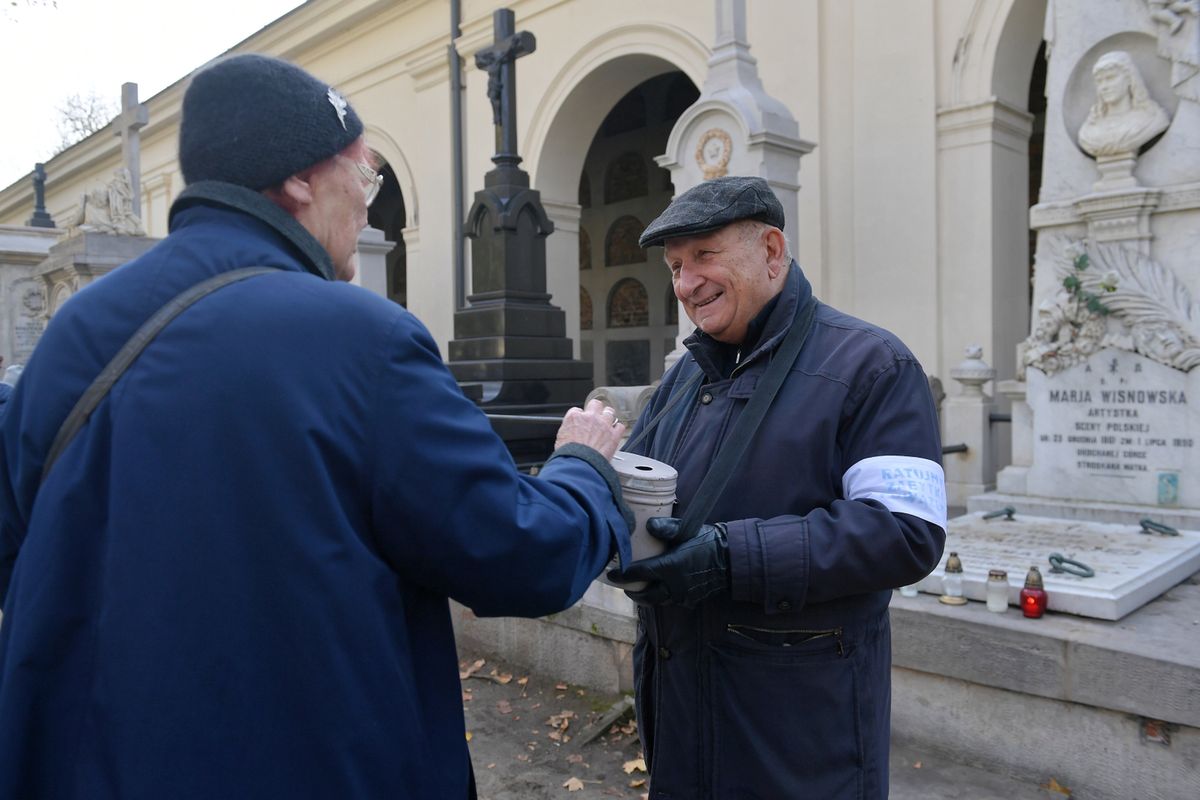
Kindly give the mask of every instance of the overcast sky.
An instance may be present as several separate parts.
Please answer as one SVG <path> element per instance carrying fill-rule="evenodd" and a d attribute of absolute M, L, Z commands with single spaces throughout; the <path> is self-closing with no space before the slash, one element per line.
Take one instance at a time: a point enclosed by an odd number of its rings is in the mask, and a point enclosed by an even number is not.
<path fill-rule="evenodd" d="M 170 0 L 58 0 L 54 3 L 0 0 L 0 72 L 4 93 L 0 129 L 0 188 L 9 186 L 32 170 L 35 162 L 48 160 L 59 139 L 57 127 L 58 110 L 69 95 L 95 92 L 119 108 L 121 83 L 138 82 L 140 99 L 145 100 L 297 6 L 303 0 L 207 0 L 175 3 Z"/>

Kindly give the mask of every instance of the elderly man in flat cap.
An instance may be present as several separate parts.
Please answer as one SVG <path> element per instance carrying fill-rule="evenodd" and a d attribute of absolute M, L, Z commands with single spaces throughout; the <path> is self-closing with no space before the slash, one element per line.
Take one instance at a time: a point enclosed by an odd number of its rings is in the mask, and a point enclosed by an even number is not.
<path fill-rule="evenodd" d="M 634 653 L 639 727 L 650 772 L 650 797 L 722 800 L 729 798 L 887 798 L 890 688 L 889 590 L 921 579 L 938 563 L 943 548 L 946 512 L 937 418 L 924 370 L 893 334 L 819 303 L 787 248 L 782 207 L 763 179 L 728 176 L 705 182 L 679 196 L 642 234 L 641 246 L 662 245 L 676 295 L 698 330 L 684 341 L 689 352 L 668 372 L 633 433 L 631 450 L 672 464 L 678 471 L 678 517 L 651 519 L 648 530 L 669 545 L 667 552 L 611 574 L 617 580 L 650 582 L 630 595 L 639 603 L 639 633 Z"/>
<path fill-rule="evenodd" d="M 485 615 L 541 615 L 571 606 L 615 553 L 629 556 L 627 516 L 609 460 L 623 431 L 611 409 L 571 410 L 558 435 L 558 449 L 536 478 L 521 475 L 483 414 L 458 389 L 424 326 L 400 306 L 351 284 L 357 240 L 379 182 L 357 113 L 334 88 L 283 60 L 238 54 L 196 73 L 183 97 L 179 160 L 187 187 L 172 205 L 169 236 L 150 251 L 75 295 L 53 318 L 6 410 L 0 437 L 0 798 L 295 798 L 464 800 L 474 795 L 447 596 Z M 133 334 L 163 307 L 179 314 L 155 335 Z M 113 357 L 129 341 L 136 347 L 127 370 Z M 120 378 L 93 382 L 108 365 Z"/>

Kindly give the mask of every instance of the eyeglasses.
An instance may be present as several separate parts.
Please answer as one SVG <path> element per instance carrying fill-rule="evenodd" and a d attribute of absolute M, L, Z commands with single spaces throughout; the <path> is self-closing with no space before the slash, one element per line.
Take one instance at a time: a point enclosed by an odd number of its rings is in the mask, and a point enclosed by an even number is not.
<path fill-rule="evenodd" d="M 365 202 L 367 206 L 370 206 L 379 193 L 384 179 L 383 175 L 364 163 L 352 160 L 343 156 L 339 156 L 340 159 L 350 161 L 356 166 L 359 173 L 364 182 L 363 188 L 365 196 Z"/>
<path fill-rule="evenodd" d="M 366 205 L 370 206 L 379 193 L 384 179 L 384 176 L 369 166 L 361 162 L 355 162 L 360 173 L 366 182 L 364 188 Z"/>

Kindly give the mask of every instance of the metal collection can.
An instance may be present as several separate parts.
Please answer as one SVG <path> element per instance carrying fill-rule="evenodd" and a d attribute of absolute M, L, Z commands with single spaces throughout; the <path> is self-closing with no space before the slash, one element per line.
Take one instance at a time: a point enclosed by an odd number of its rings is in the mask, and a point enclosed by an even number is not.
<path fill-rule="evenodd" d="M 610 461 L 617 474 L 622 491 L 623 499 L 635 516 L 635 526 L 631 533 L 632 558 L 637 560 L 659 554 L 665 550 L 665 545 L 646 531 L 646 521 L 652 517 L 661 516 L 673 516 L 677 478 L 677 471 L 668 464 L 643 456 L 618 451 Z M 623 589 L 636 591 L 645 587 L 645 582 L 616 583 L 608 580 L 603 574 L 600 580 Z M 612 566 L 618 566 L 615 559 Z"/>

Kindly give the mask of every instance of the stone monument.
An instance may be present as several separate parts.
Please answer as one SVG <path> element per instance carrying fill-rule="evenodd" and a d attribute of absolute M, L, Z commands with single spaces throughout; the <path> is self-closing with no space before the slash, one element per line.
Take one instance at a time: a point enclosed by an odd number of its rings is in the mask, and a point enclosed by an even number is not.
<path fill-rule="evenodd" d="M 72 236 L 86 232 L 134 236 L 145 236 L 140 218 L 135 209 L 132 170 L 124 165 L 113 172 L 113 177 L 105 186 L 88 190 L 81 195 L 77 211 L 68 224 L 67 235 Z"/>
<path fill-rule="evenodd" d="M 45 329 L 47 296 L 44 281 L 36 275 L 37 265 L 43 261 L 53 243 L 53 237 L 42 231 L 26 233 L 29 229 L 24 230 L 0 227 L 0 296 L 3 300 L 0 304 L 0 356 L 4 365 L 25 364 Z"/>
<path fill-rule="evenodd" d="M 31 227 L 50 228 L 55 228 L 53 220 L 45 208 L 45 190 L 46 174 L 43 163 L 36 163 L 32 174 L 35 198 L 35 205 L 33 214 L 26 224 Z"/>
<path fill-rule="evenodd" d="M 471 241 L 472 281 L 467 307 L 454 313 L 454 338 L 449 345 L 449 368 L 465 391 L 489 413 L 508 417 L 493 417 L 493 423 L 519 464 L 534 464 L 544 460 L 552 450 L 555 425 L 533 423 L 515 417 L 562 415 L 570 406 L 580 404 L 591 388 L 591 364 L 572 359 L 572 343 L 566 336 L 565 312 L 551 304 L 546 288 L 546 237 L 554 230 L 536 191 L 530 188 L 529 175 L 518 166 L 522 159 L 517 152 L 515 60 L 536 50 L 536 40 L 529 32 L 514 32 L 514 14 L 509 9 L 498 9 L 493 14 L 495 43 L 475 55 L 476 66 L 488 72 L 488 96 L 492 106 L 496 149 L 493 169 L 485 174 L 484 189 L 477 192 L 464 227 Z"/>
<path fill-rule="evenodd" d="M 766 92 L 759 77 L 756 59 L 751 55 L 746 32 L 746 0 L 715 0 L 716 35 L 708 65 L 708 72 L 698 100 L 681 114 L 669 136 L 665 153 L 654 160 L 669 172 L 677 195 L 706 180 L 727 175 L 752 175 L 764 178 L 782 203 L 788 225 L 785 231 L 794 252 L 798 227 L 799 159 L 814 149 L 816 145 L 799 137 L 799 125 L 787 107 Z M 674 351 L 667 358 L 668 369 L 684 352 L 682 342 L 693 330 L 685 314 L 679 313 L 679 330 Z"/>
<path fill-rule="evenodd" d="M 113 123 L 116 135 L 122 138 L 123 161 L 105 186 L 89 189 L 82 194 L 77 208 L 68 225 L 65 237 L 51 247 L 48 255 L 35 272 L 45 286 L 45 318 L 52 316 L 70 296 L 89 283 L 150 249 L 158 241 L 146 236 L 140 216 L 140 156 L 138 130 L 147 123 L 147 108 L 137 102 L 137 84 L 127 83 L 122 86 L 122 113 Z"/>
<path fill-rule="evenodd" d="M 135 217 L 141 219 L 140 129 L 148 123 L 148 111 L 145 105 L 138 102 L 138 87 L 136 83 L 128 82 L 121 85 L 122 107 L 121 113 L 113 122 L 114 134 L 122 139 L 122 162 L 129 171 L 130 196 L 132 200 L 132 212 Z"/>
<path fill-rule="evenodd" d="M 1057 33 L 1048 46 L 1046 135 L 1042 192 L 1031 212 L 1031 227 L 1037 230 L 1032 331 L 1018 349 L 1019 378 L 996 388 L 1013 399 L 1013 463 L 997 476 L 997 492 L 969 498 L 969 515 L 952 523 L 947 549 L 958 548 L 972 585 L 968 556 L 973 552 L 1023 576 L 1031 561 L 1042 567 L 1051 601 L 1058 594 L 1061 610 L 1113 619 L 1200 570 L 1200 328 L 1200 158 L 1200 108 L 1160 44 L 1165 4 L 1108 1 L 1102 14 L 1087 0 L 1055 0 L 1047 28 Z M 981 512 L 1012 506 L 1022 536 L 1014 538 L 1007 565 L 996 520 L 984 520 Z M 1050 573 L 1045 557 L 1057 550 L 1096 569 L 1095 579 Z M 975 589 L 979 591 L 989 563 L 976 563 Z M 939 571 L 921 586 L 933 592 Z M 1179 535 L 1163 536 L 1164 525 Z"/>

